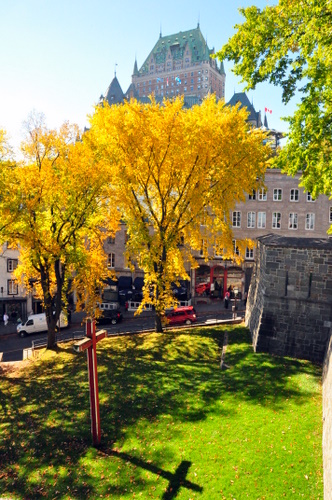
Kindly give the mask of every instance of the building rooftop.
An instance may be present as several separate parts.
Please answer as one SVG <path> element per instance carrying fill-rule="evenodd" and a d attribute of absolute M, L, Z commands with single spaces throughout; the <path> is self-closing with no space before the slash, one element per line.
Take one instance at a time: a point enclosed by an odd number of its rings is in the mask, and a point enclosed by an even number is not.
<path fill-rule="evenodd" d="M 165 64 L 168 55 L 172 56 L 172 60 L 183 59 L 187 49 L 189 49 L 192 64 L 198 62 L 210 60 L 210 56 L 214 53 L 214 49 L 209 49 L 207 43 L 202 34 L 198 23 L 196 30 L 194 29 L 165 36 L 160 35 L 160 36 L 154 47 L 139 70 L 134 65 L 134 74 L 142 76 L 148 73 L 151 62 L 156 65 Z M 222 63 L 218 70 L 221 74 L 225 74 L 224 67 Z"/>
<path fill-rule="evenodd" d="M 110 105 L 115 104 L 122 103 L 124 99 L 124 95 L 120 85 L 116 76 L 117 75 L 115 75 L 112 81 L 107 90 L 106 94 L 105 99 L 109 104 Z"/>
<path fill-rule="evenodd" d="M 280 247 L 289 248 L 304 249 L 308 248 L 319 249 L 328 249 L 332 250 L 332 240 L 325 238 L 312 238 L 294 237 L 290 237 L 282 236 L 274 234 L 266 234 L 268 235 L 261 236 L 256 239 L 260 242 L 266 246 L 273 247 Z"/>
<path fill-rule="evenodd" d="M 227 105 L 234 106 L 239 103 L 240 103 L 240 108 L 241 108 L 245 107 L 247 110 L 249 114 L 248 119 L 248 121 L 253 122 L 255 122 L 256 126 L 259 127 L 262 125 L 261 122 L 261 115 L 259 110 L 257 113 L 253 105 L 249 100 L 245 92 L 240 92 L 242 93 L 234 93 L 234 94 L 227 104 Z"/>

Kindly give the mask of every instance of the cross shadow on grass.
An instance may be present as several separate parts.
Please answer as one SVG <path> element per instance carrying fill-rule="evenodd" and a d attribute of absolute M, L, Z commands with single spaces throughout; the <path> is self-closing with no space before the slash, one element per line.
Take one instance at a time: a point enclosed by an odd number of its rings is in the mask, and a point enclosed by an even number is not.
<path fill-rule="evenodd" d="M 130 484 L 127 473 L 101 480 L 98 460 L 112 472 L 116 458 L 130 464 L 133 483 L 139 492 L 146 492 L 147 479 L 142 476 L 141 469 L 157 474 L 168 483 L 163 500 L 174 499 L 182 487 L 198 492 L 203 492 L 203 485 L 197 485 L 186 478 L 191 464 L 189 456 L 179 462 L 176 441 L 179 430 L 169 433 L 168 420 L 162 421 L 163 416 L 183 424 L 203 422 L 216 411 L 216 402 L 226 397 L 231 401 L 251 401 L 277 409 L 283 407 L 285 400 L 291 398 L 299 406 L 313 396 L 311 390 L 290 384 L 290 379 L 299 372 L 316 377 L 320 377 L 320 368 L 310 363 L 253 353 L 249 333 L 244 327 L 229 329 L 229 347 L 226 354 L 226 362 L 231 368 L 222 372 L 219 367 L 224 330 L 215 327 L 208 329 L 192 328 L 187 331 L 169 331 L 163 335 L 137 336 L 103 340 L 97 347 L 102 441 L 108 445 L 99 451 L 91 449 L 90 420 L 86 356 L 74 354 L 68 345 L 58 348 L 57 352 L 42 358 L 19 373 L 3 374 L 0 384 L 0 471 L 0 491 L 9 495 L 38 499 L 44 497 L 46 490 L 50 499 L 70 494 L 74 498 L 93 498 L 106 493 L 113 498 L 125 495 Z M 148 439 L 153 439 L 153 429 L 158 424 L 158 439 L 168 445 L 163 457 L 156 452 L 145 459 L 143 449 L 134 453 L 123 452 L 122 448 L 133 433 L 139 434 L 142 444 L 145 433 Z M 218 412 L 232 412 L 218 408 Z"/>
<path fill-rule="evenodd" d="M 101 451 L 106 455 L 110 457 L 112 456 L 120 458 L 126 462 L 129 462 L 136 466 L 151 472 L 157 476 L 160 476 L 168 481 L 168 485 L 162 497 L 163 500 L 171 500 L 176 497 L 181 487 L 182 488 L 198 492 L 202 492 L 204 488 L 186 479 L 190 466 L 192 465 L 190 461 L 182 461 L 177 468 L 174 473 L 169 472 L 151 463 L 124 452 L 114 449 L 109 450 L 101 448 Z"/>

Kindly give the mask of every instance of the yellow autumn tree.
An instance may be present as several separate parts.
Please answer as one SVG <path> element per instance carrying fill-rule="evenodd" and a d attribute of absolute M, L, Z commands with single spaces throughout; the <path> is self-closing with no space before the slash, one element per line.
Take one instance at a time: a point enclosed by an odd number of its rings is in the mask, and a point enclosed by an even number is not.
<path fill-rule="evenodd" d="M 0 163 L 5 162 L 3 161 L 8 161 L 12 153 L 8 140 L 7 134 L 5 130 L 1 129 L 0 130 Z"/>
<path fill-rule="evenodd" d="M 34 286 L 34 292 L 42 298 L 48 325 L 48 348 L 52 348 L 55 344 L 56 325 L 68 291 L 69 284 L 73 279 L 89 314 L 97 301 L 98 291 L 107 275 L 106 256 L 103 250 L 104 239 L 107 235 L 107 228 L 116 229 L 119 218 L 118 212 L 109 201 L 109 188 L 105 188 L 108 179 L 91 154 L 91 150 L 81 141 L 77 126 L 66 123 L 58 131 L 47 129 L 42 118 L 34 116 L 27 125 L 27 140 L 21 145 L 25 160 L 14 165 L 3 164 L 0 173 L 0 214 L 1 226 L 0 237 L 2 242 L 8 241 L 20 250 L 19 265 L 15 272 L 17 279 L 23 282 L 27 290 Z M 95 264 L 97 258 L 99 262 L 99 267 Z"/>
<path fill-rule="evenodd" d="M 233 253 L 230 213 L 236 202 L 245 200 L 245 194 L 257 188 L 264 175 L 268 149 L 263 143 L 264 134 L 261 130 L 251 129 L 247 123 L 247 111 L 228 107 L 213 97 L 209 97 L 200 105 L 185 110 L 181 98 L 159 104 L 152 99 L 151 104 L 143 104 L 134 100 L 118 105 L 97 107 L 91 119 L 91 128 L 85 139 L 104 170 L 108 173 L 117 205 L 128 230 L 127 255 L 136 259 L 140 268 L 144 270 L 145 284 L 141 309 L 147 302 L 154 305 L 156 313 L 156 331 L 162 331 L 162 318 L 166 308 L 174 305 L 175 301 L 171 291 L 171 283 L 181 278 L 187 278 L 186 263 L 197 266 L 193 253 L 200 249 L 204 239 L 206 248 L 217 245 L 225 251 L 225 258 Z"/>

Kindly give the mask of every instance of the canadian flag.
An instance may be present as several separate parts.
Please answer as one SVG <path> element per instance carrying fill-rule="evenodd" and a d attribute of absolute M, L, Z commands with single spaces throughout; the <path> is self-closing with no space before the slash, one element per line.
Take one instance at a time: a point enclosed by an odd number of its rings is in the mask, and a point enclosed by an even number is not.
<path fill-rule="evenodd" d="M 272 110 L 267 108 L 266 106 L 265 109 L 265 113 L 269 113 L 272 114 Z"/>

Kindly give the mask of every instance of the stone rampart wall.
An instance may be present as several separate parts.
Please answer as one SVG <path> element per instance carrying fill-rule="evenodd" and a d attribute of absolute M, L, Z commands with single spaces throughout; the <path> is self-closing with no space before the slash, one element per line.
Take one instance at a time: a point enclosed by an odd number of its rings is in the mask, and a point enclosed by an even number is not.
<path fill-rule="evenodd" d="M 260 238 L 258 245 L 258 257 L 249 292 L 246 315 L 246 322 L 252 334 L 254 350 L 268 352 L 279 355 L 285 355 L 317 362 L 323 362 L 332 323 L 332 242 L 319 240 L 307 240 L 308 246 L 304 247 L 297 243 L 303 239 L 291 238 L 278 238 L 274 236 Z"/>

